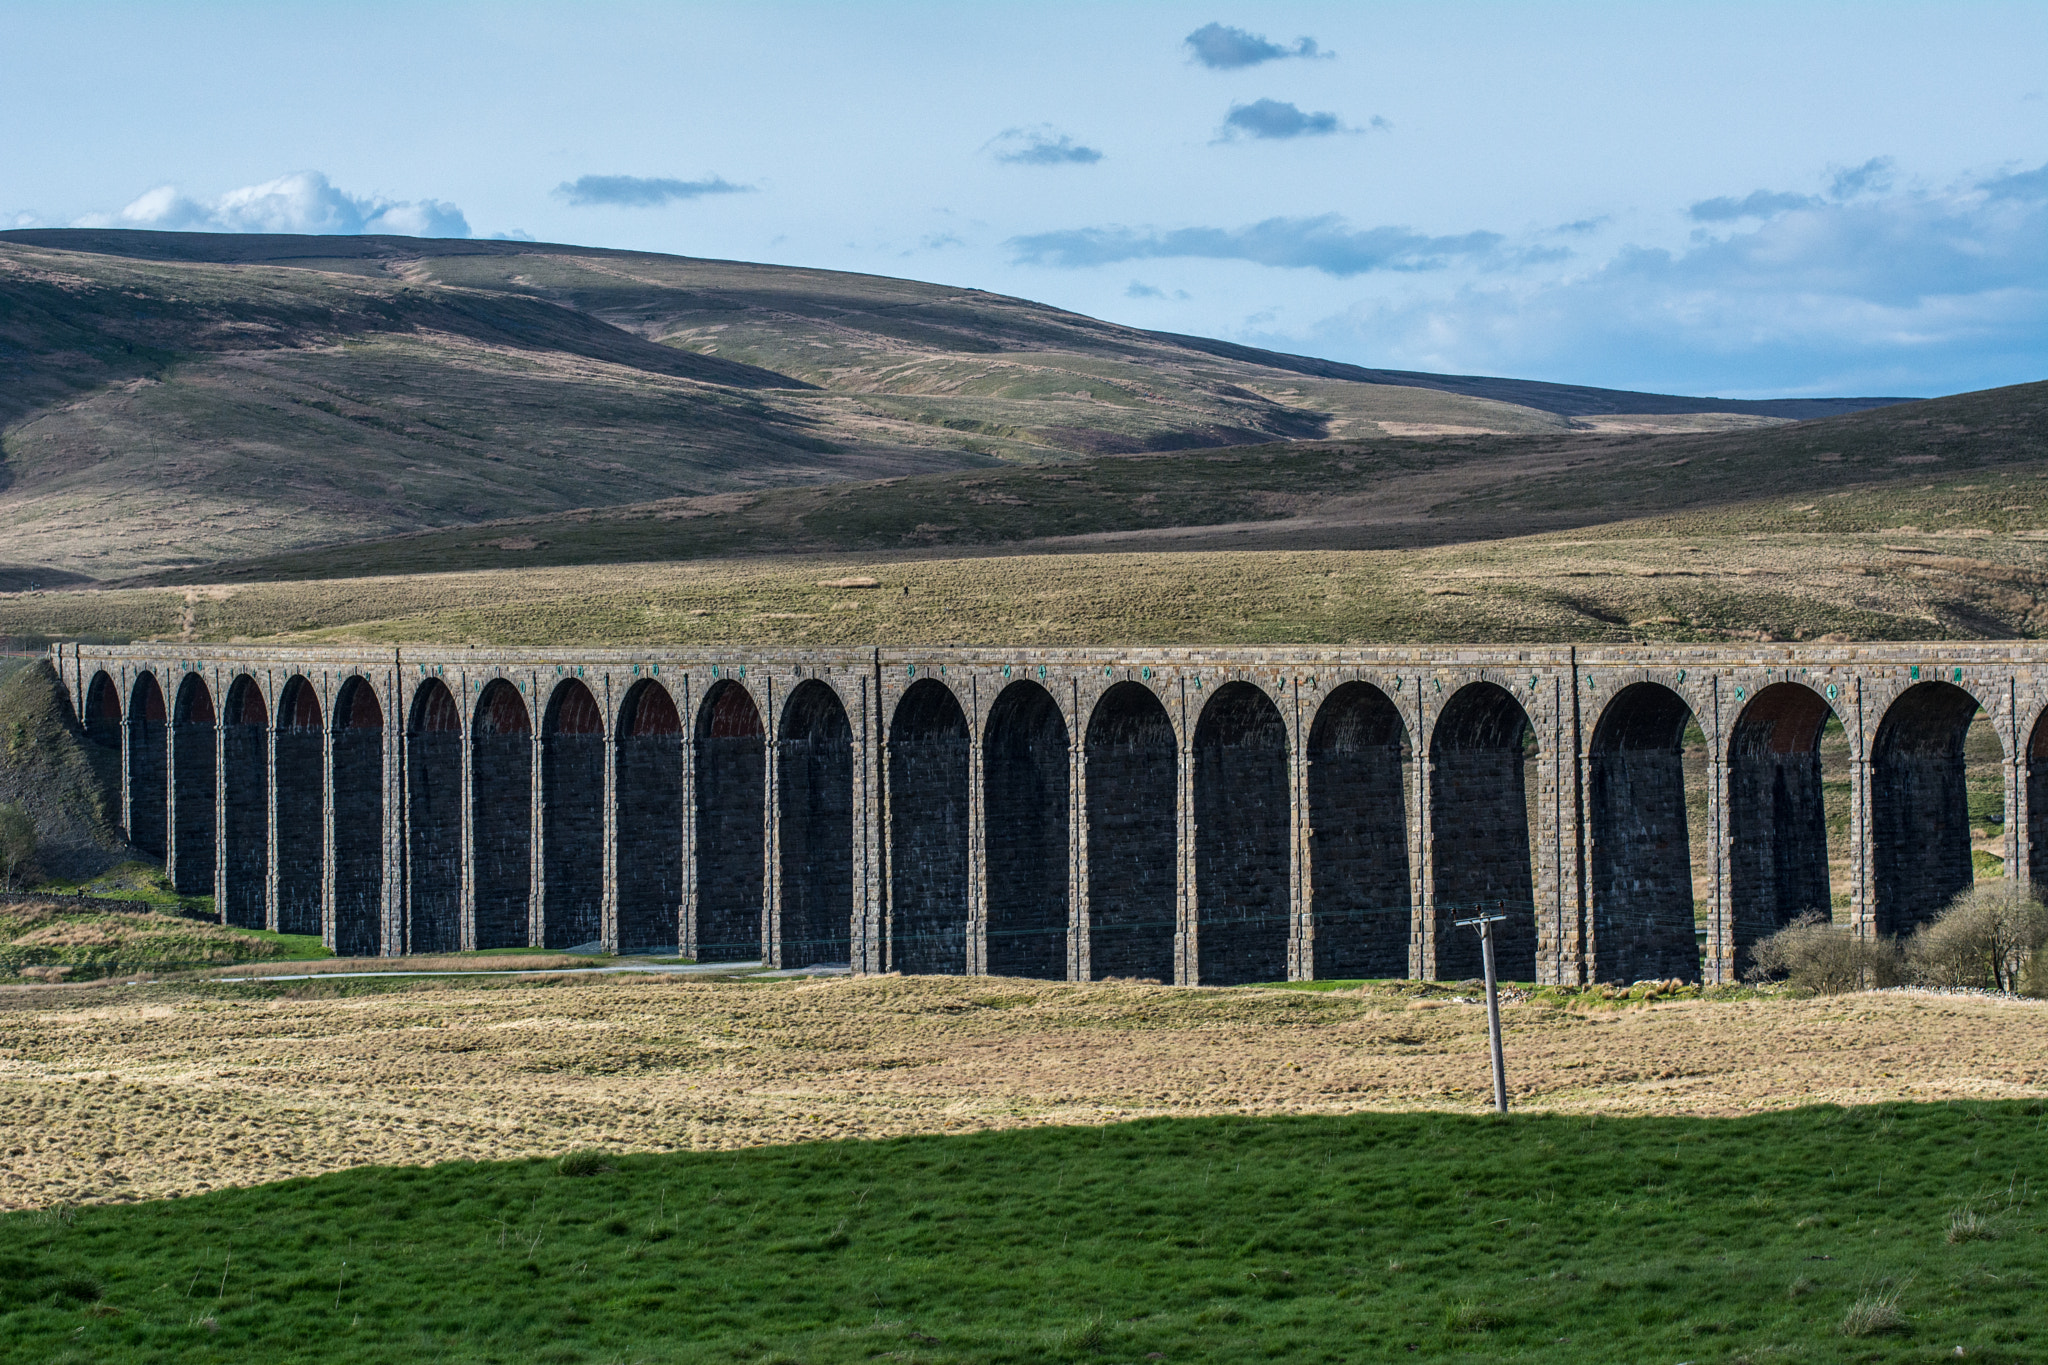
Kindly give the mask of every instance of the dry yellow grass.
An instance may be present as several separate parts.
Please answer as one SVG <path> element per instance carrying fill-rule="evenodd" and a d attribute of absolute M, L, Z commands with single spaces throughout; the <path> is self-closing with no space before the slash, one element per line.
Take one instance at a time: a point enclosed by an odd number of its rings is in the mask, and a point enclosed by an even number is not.
<path fill-rule="evenodd" d="M 921 977 L 751 983 L 607 977 L 342 988 L 331 982 L 262 986 L 22 987 L 0 992 L 0 1203 L 17 1206 L 154 1197 L 374 1164 L 522 1157 L 588 1147 L 663 1151 L 1174 1115 L 1482 1107 L 1487 1083 L 1483 1009 L 1386 991 L 1317 993 Z M 1717 1115 L 1815 1103 L 2048 1095 L 2048 1005 L 1910 994 L 1817 999 L 1685 1001 L 1619 1010 L 1516 1003 L 1506 1010 L 1510 1072 L 1517 1106 L 1579 1112 Z"/>

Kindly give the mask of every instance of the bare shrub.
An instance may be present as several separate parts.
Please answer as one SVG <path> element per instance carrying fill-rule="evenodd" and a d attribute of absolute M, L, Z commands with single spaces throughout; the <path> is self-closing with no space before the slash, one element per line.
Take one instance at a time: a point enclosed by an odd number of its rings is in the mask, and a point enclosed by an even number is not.
<path fill-rule="evenodd" d="M 1848 927 L 1834 924 L 1816 910 L 1808 913 L 1755 944 L 1746 976 L 1751 981 L 1782 980 L 1796 988 L 1819 994 L 1832 994 L 1895 985 L 1901 976 L 1898 949 L 1889 939 L 1861 937 Z"/>
<path fill-rule="evenodd" d="M 2048 907 L 2026 886 L 2011 880 L 1981 883 L 1958 894 L 1936 921 L 1921 928 L 1907 944 L 1906 956 L 1914 981 L 1939 988 L 1978 988 L 2016 994 L 2024 985 L 2039 983 L 2044 973 L 2028 969 L 2048 940 Z"/>

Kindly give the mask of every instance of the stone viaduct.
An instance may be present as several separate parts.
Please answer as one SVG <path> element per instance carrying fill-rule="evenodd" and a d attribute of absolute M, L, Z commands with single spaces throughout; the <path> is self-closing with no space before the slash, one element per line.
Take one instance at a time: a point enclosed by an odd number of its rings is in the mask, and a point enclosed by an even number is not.
<path fill-rule="evenodd" d="M 1756 939 L 1830 898 L 1819 740 L 1832 715 L 1848 742 L 1850 921 L 1864 934 L 1908 931 L 1973 879 L 1962 738 L 1981 709 L 2002 742 L 2007 873 L 2026 879 L 2048 836 L 2048 648 L 2001 644 L 1626 647 L 686 650 L 380 649 L 58 645 L 51 651 L 87 737 L 122 753 L 121 816 L 133 844 L 163 857 L 180 892 L 213 895 L 227 924 L 315 934 L 350 956 L 586 943 L 788 967 L 1213 983 L 1360 977 L 1466 978 L 1478 972 L 1476 938 L 1451 923 L 1479 906 L 1505 906 L 1502 975 L 1552 983 L 1736 977 Z M 1706 943 L 1698 946 L 1680 741 L 1691 719 L 1708 745 Z"/>

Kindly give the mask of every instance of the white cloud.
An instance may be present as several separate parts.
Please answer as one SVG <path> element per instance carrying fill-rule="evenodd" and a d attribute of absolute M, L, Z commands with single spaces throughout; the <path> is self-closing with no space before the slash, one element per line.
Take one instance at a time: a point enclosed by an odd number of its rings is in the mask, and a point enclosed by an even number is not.
<path fill-rule="evenodd" d="M 1850 200 L 1759 191 L 1745 200 L 1715 201 L 1687 244 L 1675 251 L 1627 245 L 1593 267 L 1563 272 L 1529 269 L 1360 303 L 1297 336 L 1268 341 L 1403 368 L 1499 373 L 1684 392 L 1916 394 L 2036 380 L 2048 375 L 2048 167 L 1970 180 L 1941 189 L 1885 189 L 1890 163 L 1877 161 L 1836 176 L 1830 188 Z"/>
<path fill-rule="evenodd" d="M 149 190 L 115 213 L 86 215 L 75 226 L 184 231 L 341 235 L 384 234 L 435 237 L 468 237 L 471 230 L 459 207 L 436 200 L 397 201 L 353 195 L 332 185 L 323 173 L 304 170 L 256 185 L 237 188 L 210 200 L 191 198 L 169 184 Z"/>

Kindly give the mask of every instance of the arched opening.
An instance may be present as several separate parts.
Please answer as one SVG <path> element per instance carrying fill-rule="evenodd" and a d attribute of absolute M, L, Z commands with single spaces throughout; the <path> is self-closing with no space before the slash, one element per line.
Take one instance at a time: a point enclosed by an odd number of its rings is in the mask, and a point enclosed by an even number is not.
<path fill-rule="evenodd" d="M 1404 766 L 1410 758 L 1406 727 L 1393 701 L 1371 683 L 1351 682 L 1335 688 L 1319 708 L 1307 742 L 1313 976 L 1317 979 L 1396 978 L 1408 975 L 1413 915 Z"/>
<path fill-rule="evenodd" d="M 1646 979 L 1699 980 L 1700 967 L 1695 917 L 1683 742 L 1692 715 L 1686 702 L 1667 687 L 1645 682 L 1624 687 L 1606 706 L 1596 724 L 1588 756 L 1587 808 L 1592 936 L 1590 953 L 1595 980 L 1626 983 Z"/>
<path fill-rule="evenodd" d="M 415 690 L 407 732 L 406 759 L 408 848 L 407 951 L 418 953 L 458 951 L 461 947 L 461 762 L 462 726 L 459 709 L 450 690 L 439 678 L 429 677 Z"/>
<path fill-rule="evenodd" d="M 1506 914 L 1506 921 L 1494 926 L 1496 969 L 1503 980 L 1534 980 L 1537 940 L 1532 872 L 1530 791 L 1526 765 L 1534 758 L 1534 731 L 1523 708 L 1507 690 L 1495 684 L 1480 681 L 1460 688 L 1443 707 L 1431 735 L 1431 830 L 1436 978 L 1471 979 L 1483 971 L 1479 935 L 1454 923 L 1480 914 Z"/>
<path fill-rule="evenodd" d="M 780 965 L 786 968 L 850 962 L 853 899 L 852 734 L 845 709 L 830 686 L 813 679 L 798 685 L 785 705 L 778 742 L 781 853 L 779 870 L 781 901 Z"/>
<path fill-rule="evenodd" d="M 168 806 L 167 704 L 161 687 L 153 674 L 145 671 L 137 677 L 130 691 L 128 740 L 129 842 L 135 847 L 158 858 L 165 858 L 169 850 Z"/>
<path fill-rule="evenodd" d="M 187 673 L 180 684 L 173 714 L 171 754 L 171 844 L 168 862 L 173 887 L 180 895 L 207 896 L 215 890 L 218 777 L 216 742 L 216 714 L 211 693 L 198 673 Z"/>
<path fill-rule="evenodd" d="M 292 676 L 282 690 L 274 737 L 277 930 L 286 934 L 321 934 L 325 839 L 323 806 L 327 759 L 322 706 L 313 685 L 304 676 Z"/>
<path fill-rule="evenodd" d="M 1938 917 L 1951 899 L 1974 883 L 1965 740 L 1979 709 L 1977 698 L 1953 683 L 1928 681 L 1909 687 L 1884 712 L 1871 747 L 1872 921 L 1879 935 L 1903 935 Z"/>
<path fill-rule="evenodd" d="M 1815 692 L 1801 684 L 1779 683 L 1764 688 L 1746 703 L 1730 733 L 1728 787 L 1730 929 L 1737 973 L 1747 968 L 1754 943 L 1806 913 L 1833 913 L 1829 835 L 1831 795 L 1839 799 L 1841 823 L 1846 833 L 1848 785 L 1845 754 L 1835 784 L 1824 781 L 1823 747 L 1833 716 L 1828 704 Z"/>
<path fill-rule="evenodd" d="M 111 677 L 103 671 L 95 673 L 87 688 L 82 724 L 88 738 L 101 748 L 119 752 L 121 709 L 118 689 Z"/>
<path fill-rule="evenodd" d="M 260 685 L 247 674 L 236 677 L 229 687 L 223 713 L 221 744 L 223 801 L 222 860 L 224 883 L 215 892 L 226 924 L 260 929 L 266 926 L 269 816 L 269 715 Z"/>
<path fill-rule="evenodd" d="M 529 712 L 517 685 L 501 678 L 489 682 L 480 693 L 471 724 L 471 815 L 474 946 L 480 950 L 528 946 L 530 939 L 529 908 L 532 880 L 532 731 Z"/>
<path fill-rule="evenodd" d="M 1096 704 L 1085 733 L 1084 756 L 1087 789 L 1089 975 L 1093 978 L 1124 977 L 1172 982 L 1175 978 L 1178 753 L 1171 721 L 1155 693 L 1139 683 L 1124 680 L 1108 689 Z"/>
<path fill-rule="evenodd" d="M 1230 682 L 1216 689 L 1202 710 L 1195 729 L 1193 751 L 1196 887 L 1198 912 L 1197 973 L 1200 983 L 1222 985 L 1285 980 L 1288 975 L 1291 811 L 1288 788 L 1287 733 L 1277 707 L 1261 689 L 1247 682 Z"/>
<path fill-rule="evenodd" d="M 603 809 L 604 721 L 595 699 L 581 682 L 570 678 L 557 686 L 547 706 L 542 731 L 543 947 L 563 949 L 594 944 L 601 935 L 603 879 Z"/>
<path fill-rule="evenodd" d="M 890 727 L 889 771 L 891 824 L 890 865 L 891 913 L 889 966 L 909 974 L 963 974 L 967 968 L 969 793 L 969 733 L 965 715 L 948 687 L 929 677 L 912 683 L 898 705 Z"/>
<path fill-rule="evenodd" d="M 764 958 L 765 727 L 758 709 L 745 687 L 729 679 L 714 684 L 699 707 L 695 723 L 696 831 L 696 908 L 693 939 L 683 950 L 701 961 L 744 961 Z"/>
<path fill-rule="evenodd" d="M 384 717 L 374 684 L 360 676 L 351 676 L 344 681 L 336 699 L 333 740 L 333 829 L 334 951 L 341 956 L 370 956 L 384 952 L 383 895 L 384 829 Z"/>
<path fill-rule="evenodd" d="M 2048 889 L 2048 711 L 2035 724 L 2028 743 L 2026 768 L 2028 827 L 2022 834 L 2028 842 L 2028 866 L 2030 878 L 2037 888 Z"/>
<path fill-rule="evenodd" d="M 987 971 L 993 975 L 1061 979 L 1067 975 L 1067 937 L 1069 921 L 1069 733 L 1056 701 L 1036 682 L 1018 681 L 1007 686 L 992 705 L 985 735 L 983 767 L 987 914 Z"/>
<path fill-rule="evenodd" d="M 682 889 L 682 834 L 683 828 L 682 723 L 671 696 L 659 682 L 645 678 L 629 691 L 622 706 L 617 735 L 615 786 L 618 837 L 617 892 L 619 949 L 623 953 L 676 952 Z"/>

